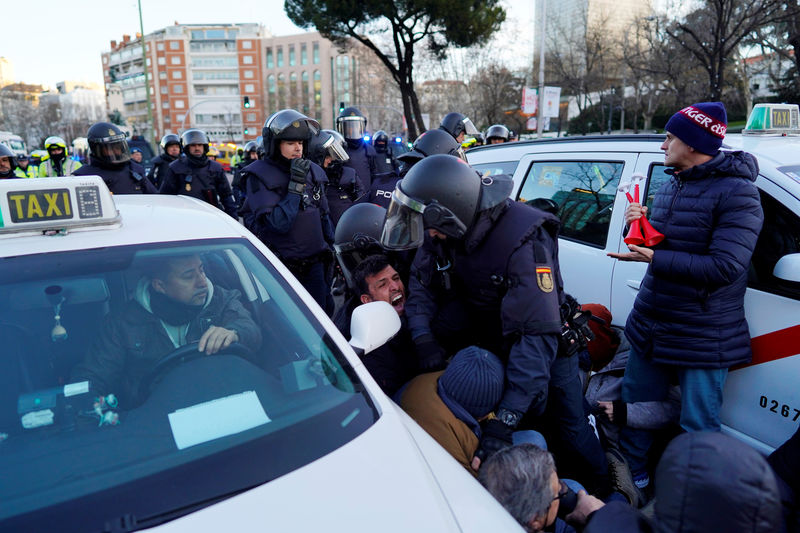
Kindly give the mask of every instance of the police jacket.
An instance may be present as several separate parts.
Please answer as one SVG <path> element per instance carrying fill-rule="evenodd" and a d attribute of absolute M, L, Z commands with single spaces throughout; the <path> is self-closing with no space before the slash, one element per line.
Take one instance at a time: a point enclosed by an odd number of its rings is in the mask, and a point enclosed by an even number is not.
<path fill-rule="evenodd" d="M 53 164 L 53 160 L 49 158 L 41 163 L 38 170 L 38 177 L 53 177 L 74 175 L 75 171 L 81 168 L 82 164 L 78 161 L 72 159 L 67 156 L 62 162 L 61 167 L 62 171 L 59 174 Z"/>
<path fill-rule="evenodd" d="M 73 370 L 72 375 L 75 379 L 88 380 L 99 394 L 113 393 L 119 397 L 121 405 L 130 407 L 133 403 L 144 399 L 139 397 L 139 386 L 142 379 L 159 360 L 175 350 L 177 346 L 198 341 L 210 324 L 237 331 L 239 342 L 252 350 L 257 350 L 261 343 L 261 332 L 249 313 L 242 305 L 239 292 L 208 283 L 209 291 L 206 303 L 196 317 L 183 327 L 169 326 L 153 313 L 150 304 L 150 280 L 142 279 L 137 286 L 134 300 L 129 301 L 120 312 L 106 317 L 100 336 L 89 349 L 86 359 Z M 174 339 L 174 330 L 180 328 L 181 339 Z"/>
<path fill-rule="evenodd" d="M 178 158 L 173 157 L 167 154 L 162 154 L 155 157 L 151 161 L 152 165 L 153 165 L 147 177 L 154 186 L 158 189 L 160 187 L 164 177 L 167 173 L 170 164 Z"/>
<path fill-rule="evenodd" d="M 758 174 L 757 160 L 746 152 L 720 152 L 710 161 L 678 173 L 656 193 L 650 219 L 654 227 L 666 236 L 657 246 L 626 324 L 625 333 L 632 345 L 641 353 L 652 353 L 652 360 L 658 363 L 700 368 L 725 368 L 751 360 L 750 338 L 743 307 L 749 264 L 763 221 L 759 194 L 754 182 Z"/>
<path fill-rule="evenodd" d="M 536 209 L 507 199 L 503 204 L 481 212 L 463 241 L 445 242 L 446 248 L 438 251 L 430 242 L 419 249 L 413 263 L 406 311 L 413 340 L 433 333 L 432 325 L 442 302 L 456 300 L 465 314 L 463 328 L 470 338 L 465 338 L 465 345 L 475 344 L 496 353 L 506 363 L 506 386 L 500 407 L 523 413 L 534 403 L 540 402 L 546 397 L 551 365 L 556 356 L 558 335 L 561 330 L 559 306 L 563 295 L 557 252 L 558 218 Z"/>
<path fill-rule="evenodd" d="M 231 188 L 222 166 L 218 162 L 203 158 L 203 162 L 194 162 L 188 157 L 181 157 L 171 163 L 161 185 L 159 192 L 163 194 L 181 194 L 191 196 L 205 201 L 222 209 L 231 216 L 238 220 L 238 210 L 232 194 Z"/>
<path fill-rule="evenodd" d="M 76 176 L 97 175 L 101 176 L 111 192 L 114 194 L 139 194 L 144 193 L 155 194 L 158 192 L 152 184 L 144 177 L 145 171 L 141 164 L 130 161 L 114 168 L 102 166 L 93 162 L 80 168 L 72 174 Z"/>
<path fill-rule="evenodd" d="M 246 227 L 255 234 L 283 260 L 294 261 L 312 258 L 330 250 L 329 243 L 333 242 L 333 228 L 328 215 L 328 206 L 324 190 L 328 179 L 321 167 L 312 162 L 306 178 L 306 189 L 304 195 L 287 192 L 290 179 L 288 160 L 265 159 L 253 162 L 243 170 L 247 188 L 247 197 L 242 213 Z"/>
<path fill-rule="evenodd" d="M 349 161 L 345 162 L 345 166 L 353 168 L 355 170 L 359 180 L 365 189 L 370 187 L 376 173 L 375 160 L 377 154 L 371 145 L 360 140 L 355 148 L 348 140 L 346 151 L 350 157 Z"/>
<path fill-rule="evenodd" d="M 348 208 L 365 193 L 364 188 L 357 177 L 355 170 L 349 167 L 342 166 L 338 168 L 326 168 L 325 171 L 328 178 L 328 184 L 326 188 L 326 195 L 329 207 L 331 220 L 335 227 L 344 211 Z"/>
<path fill-rule="evenodd" d="M 14 171 L 15 175 L 20 178 L 33 178 L 38 177 L 38 167 L 33 165 L 29 164 L 25 170 L 18 166 Z"/>
<path fill-rule="evenodd" d="M 390 150 L 385 151 L 387 152 L 380 152 L 376 150 L 375 163 L 375 175 L 378 176 L 399 175 L 399 166 L 397 161 L 393 156 Z"/>

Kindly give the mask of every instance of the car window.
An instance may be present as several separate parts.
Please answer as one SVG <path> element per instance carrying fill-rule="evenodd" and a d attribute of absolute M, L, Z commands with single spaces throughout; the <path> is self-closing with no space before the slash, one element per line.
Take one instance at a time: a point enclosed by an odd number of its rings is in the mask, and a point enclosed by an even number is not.
<path fill-rule="evenodd" d="M 655 163 L 650 166 L 648 183 L 645 193 L 645 205 L 651 210 L 655 193 L 666 183 L 672 178 L 672 175 L 667 173 L 666 171 L 668 167 L 662 164 Z"/>
<path fill-rule="evenodd" d="M 762 208 L 764 213 L 764 222 L 755 248 L 748 275 L 748 286 L 760 290 L 800 300 L 800 290 L 797 283 L 788 282 L 775 277 L 772 272 L 778 260 L 785 255 L 796 253 L 800 253 L 800 218 L 777 200 L 763 191 L 760 191 Z"/>
<path fill-rule="evenodd" d="M 377 419 L 375 409 L 353 370 L 321 324 L 273 266 L 245 239 L 211 239 L 20 256 L 0 259 L 0 473 L 7 482 L 0 483 L 0 530 L 43 530 L 52 526 L 57 507 L 71 517 L 60 530 L 100 530 L 114 517 L 134 517 L 139 528 L 145 518 L 184 513 L 288 473 L 336 449 L 364 431 Z M 236 333 L 236 342 L 213 355 L 205 355 L 191 342 L 214 327 Z M 13 528 L 14 519 L 27 513 L 27 528 Z"/>
<path fill-rule="evenodd" d="M 518 201 L 531 202 L 537 199 L 550 199 L 558 205 L 558 214 L 562 224 L 560 236 L 599 247 L 605 247 L 612 209 L 620 179 L 624 166 L 624 162 L 594 161 L 546 161 L 533 163 L 525 178 L 518 197 Z"/>
<path fill-rule="evenodd" d="M 513 175 L 518 165 L 518 161 L 510 161 L 506 162 L 496 162 L 470 165 L 483 176 L 502 174 Z"/>

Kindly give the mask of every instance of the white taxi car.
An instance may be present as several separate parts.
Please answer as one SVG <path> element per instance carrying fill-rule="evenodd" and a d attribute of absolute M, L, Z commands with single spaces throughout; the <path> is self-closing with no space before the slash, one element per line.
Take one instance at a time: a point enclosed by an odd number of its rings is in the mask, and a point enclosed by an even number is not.
<path fill-rule="evenodd" d="M 380 391 L 354 351 L 304 289 L 266 247 L 236 221 L 207 204 L 184 196 L 112 196 L 99 176 L 0 181 L 0 491 L 0 531 L 129 531 L 153 528 L 159 531 L 515 531 L 520 527 L 466 471 Z M 127 405 L 114 394 L 99 398 L 90 381 L 77 381 L 71 376 L 103 331 L 146 280 L 154 260 L 177 256 L 200 256 L 209 284 L 238 292 L 241 303 L 261 331 L 260 348 L 248 350 L 237 344 L 205 357 L 195 344 L 183 346 L 162 358 L 149 375 L 141 403 Z M 394 335 L 400 319 L 387 303 L 363 306 L 354 318 L 352 346 L 366 353 Z"/>
<path fill-rule="evenodd" d="M 744 150 L 756 155 L 761 170 L 756 183 L 760 191 L 765 220 L 750 267 L 745 309 L 752 337 L 753 363 L 731 370 L 727 379 L 721 416 L 723 429 L 766 453 L 778 446 L 797 430 L 800 413 L 800 314 L 800 136 L 785 136 L 775 128 L 798 126 L 797 105 L 790 113 L 784 106 L 756 107 L 749 124 L 750 133 L 725 136 L 723 149 Z M 624 327 L 646 269 L 646 264 L 616 261 L 606 256 L 608 252 L 628 251 L 624 241 L 624 213 L 628 202 L 624 193 L 617 190 L 620 183 L 628 182 L 635 173 L 646 176 L 642 197 L 649 206 L 656 190 L 671 177 L 664 172 L 664 153 L 659 149 L 665 137 L 659 135 L 617 135 L 551 139 L 484 146 L 467 152 L 469 163 L 482 173 L 506 173 L 514 176 L 513 198 L 524 202 L 544 197 L 557 203 L 562 224 L 559 246 L 559 259 L 566 290 L 583 303 L 600 303 L 611 309 L 614 324 Z M 758 126 L 769 128 L 766 133 L 755 133 Z"/>

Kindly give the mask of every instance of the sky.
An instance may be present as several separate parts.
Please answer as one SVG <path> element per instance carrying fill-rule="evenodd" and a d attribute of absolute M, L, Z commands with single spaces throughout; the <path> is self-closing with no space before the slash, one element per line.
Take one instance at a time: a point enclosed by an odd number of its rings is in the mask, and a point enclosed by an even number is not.
<path fill-rule="evenodd" d="M 30 24 L 6 23 L 0 33 L 0 55 L 13 62 L 15 81 L 52 86 L 61 81 L 91 81 L 102 84 L 101 53 L 110 49 L 110 40 L 121 41 L 123 33 L 133 36 L 140 31 L 137 0 L 39 0 L 36 4 L 36 15 Z M 300 33 L 304 30 L 294 25 L 285 14 L 282 0 L 141 0 L 144 34 L 175 24 L 222 23 L 261 22 L 273 35 L 282 36 Z M 515 32 L 529 25 L 522 22 L 532 20 L 533 0 L 504 0 L 508 21 L 503 30 Z"/>

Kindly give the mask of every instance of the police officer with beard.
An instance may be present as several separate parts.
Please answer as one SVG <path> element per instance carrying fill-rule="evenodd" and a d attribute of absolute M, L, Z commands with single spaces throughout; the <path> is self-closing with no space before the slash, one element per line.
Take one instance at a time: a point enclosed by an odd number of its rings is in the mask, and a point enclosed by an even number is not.
<path fill-rule="evenodd" d="M 77 176 L 88 175 L 97 175 L 101 176 L 111 192 L 115 194 L 121 194 L 158 193 L 150 181 L 145 178 L 145 170 L 143 166 L 131 159 L 131 154 L 125 135 L 117 126 L 107 122 L 98 122 L 91 127 L 86 135 L 90 150 L 90 163 L 74 171 L 73 175 Z"/>
<path fill-rule="evenodd" d="M 345 165 L 353 168 L 365 189 L 370 187 L 377 173 L 375 160 L 377 155 L 374 149 L 364 138 L 367 120 L 357 107 L 347 107 L 341 111 L 336 120 L 336 129 L 347 141 L 347 152 L 350 159 Z"/>
<path fill-rule="evenodd" d="M 181 194 L 191 196 L 205 201 L 223 210 L 238 221 L 238 209 L 231 190 L 230 184 L 221 164 L 208 158 L 209 144 L 206 134 L 202 131 L 197 129 L 189 129 L 182 134 L 181 140 L 186 157 L 175 160 L 170 165 L 162 183 L 159 192 L 163 194 Z"/>
<path fill-rule="evenodd" d="M 160 145 L 162 153 L 151 160 L 152 167 L 147 177 L 156 188 L 160 187 L 164 176 L 166 175 L 170 164 L 180 157 L 182 148 L 180 138 L 175 134 L 165 134 L 161 140 Z"/>
<path fill-rule="evenodd" d="M 260 238 L 283 262 L 320 305 L 330 313 L 333 307 L 327 269 L 332 260 L 330 246 L 334 237 L 325 191 L 328 180 L 324 170 L 306 158 L 309 140 L 320 130 L 318 122 L 292 109 L 285 109 L 268 116 L 262 131 L 265 157 L 248 165 L 242 172 L 247 186 L 247 196 L 242 212 L 245 226 Z"/>
<path fill-rule="evenodd" d="M 485 424 L 473 467 L 478 468 L 482 460 L 512 443 L 511 435 L 527 412 L 532 416 L 546 415 L 556 429 L 550 445 L 569 456 L 565 464 L 576 466 L 586 487 L 605 495 L 611 492 L 605 456 L 584 415 L 577 357 L 557 357 L 563 322 L 559 308 L 564 299 L 557 254 L 558 218 L 507 198 L 514 184 L 505 174 L 481 178 L 468 164 L 452 155 L 432 155 L 417 163 L 394 189 L 380 241 L 388 249 L 408 249 L 422 245 L 427 233 L 428 241 L 417 252 L 412 269 L 406 313 L 421 368 L 429 371 L 444 368 L 447 355 L 473 344 L 497 354 L 506 366 L 506 384 L 496 417 Z"/>
<path fill-rule="evenodd" d="M 341 216 L 351 205 L 365 193 L 364 188 L 357 176 L 355 170 L 344 165 L 349 159 L 344 138 L 337 132 L 330 130 L 323 130 L 312 137 L 309 143 L 308 154 L 308 159 L 324 169 L 329 182 L 326 188 L 326 192 L 332 224 L 336 227 Z"/>

